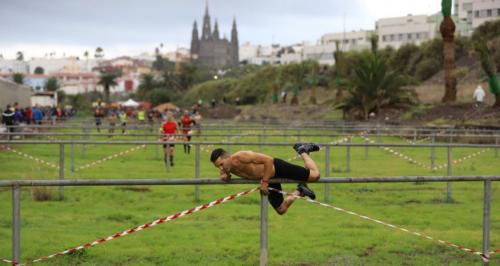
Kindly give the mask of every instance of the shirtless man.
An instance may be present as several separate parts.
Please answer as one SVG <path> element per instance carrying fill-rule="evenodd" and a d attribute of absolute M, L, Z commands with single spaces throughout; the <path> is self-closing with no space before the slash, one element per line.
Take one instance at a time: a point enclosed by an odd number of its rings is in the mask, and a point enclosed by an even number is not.
<path fill-rule="evenodd" d="M 230 181 L 232 173 L 242 178 L 261 181 L 261 193 L 265 195 L 269 195 L 269 201 L 278 214 L 282 215 L 287 211 L 296 198 L 295 196 L 308 197 L 315 200 L 315 195 L 313 191 L 306 186 L 305 182 L 314 182 L 320 179 L 320 173 L 316 164 L 309 156 L 309 152 L 319 151 L 319 146 L 312 143 L 297 143 L 293 147 L 301 157 L 303 159 L 305 167 L 298 166 L 277 158 L 274 158 L 264 154 L 251 151 L 241 151 L 231 154 L 220 148 L 214 150 L 211 155 L 211 161 L 220 171 L 220 176 L 223 181 Z M 298 184 L 297 189 L 284 199 L 282 194 L 273 190 L 269 191 L 269 187 L 282 191 L 281 183 L 275 183 L 269 184 L 269 180 L 273 178 L 281 178 L 297 180 L 304 182 Z"/>

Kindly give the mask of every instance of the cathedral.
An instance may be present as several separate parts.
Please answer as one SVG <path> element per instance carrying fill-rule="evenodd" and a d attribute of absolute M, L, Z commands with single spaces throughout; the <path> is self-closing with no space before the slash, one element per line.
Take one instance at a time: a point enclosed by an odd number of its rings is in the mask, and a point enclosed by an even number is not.
<path fill-rule="evenodd" d="M 239 61 L 238 48 L 239 50 L 238 39 L 238 34 L 236 26 L 236 20 L 233 19 L 231 34 L 231 38 L 230 42 L 225 36 L 222 39 L 219 32 L 217 20 L 215 20 L 213 32 L 212 32 L 210 17 L 208 10 L 208 4 L 205 10 L 205 14 L 203 20 L 202 33 L 199 37 L 197 26 L 196 19 L 193 26 L 190 54 L 192 63 L 200 65 L 215 67 L 220 68 L 231 66 L 237 66 Z"/>

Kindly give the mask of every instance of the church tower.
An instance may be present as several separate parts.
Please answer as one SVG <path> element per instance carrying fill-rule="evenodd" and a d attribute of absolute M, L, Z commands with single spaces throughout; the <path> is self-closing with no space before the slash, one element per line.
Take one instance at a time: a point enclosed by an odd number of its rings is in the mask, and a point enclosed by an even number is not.
<path fill-rule="evenodd" d="M 210 18 L 208 8 L 208 2 L 206 5 L 205 14 L 203 20 L 202 36 L 201 39 L 204 40 L 208 40 L 212 38 L 211 33 L 211 29 Z"/>
<path fill-rule="evenodd" d="M 233 66 L 238 66 L 239 62 L 239 48 L 238 35 L 236 23 L 236 19 L 234 16 L 233 21 L 231 35 L 231 62 Z"/>
<path fill-rule="evenodd" d="M 219 32 L 217 20 L 215 20 L 214 26 L 214 30 L 212 35 L 213 39 L 218 40 L 219 38 Z"/>
<path fill-rule="evenodd" d="M 190 52 L 191 56 L 191 60 L 193 60 L 197 59 L 199 52 L 200 46 L 199 37 L 198 33 L 196 20 L 195 20 L 193 25 L 192 36 Z"/>

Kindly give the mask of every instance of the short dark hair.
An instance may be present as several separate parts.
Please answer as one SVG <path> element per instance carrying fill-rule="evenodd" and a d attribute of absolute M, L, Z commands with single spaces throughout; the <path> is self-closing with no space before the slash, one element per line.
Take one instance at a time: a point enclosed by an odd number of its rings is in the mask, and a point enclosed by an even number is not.
<path fill-rule="evenodd" d="M 210 160 L 212 161 L 210 162 L 215 162 L 218 158 L 226 154 L 227 154 L 227 150 L 226 152 L 225 150 L 221 148 L 216 148 L 218 149 L 213 150 L 211 154 Z"/>

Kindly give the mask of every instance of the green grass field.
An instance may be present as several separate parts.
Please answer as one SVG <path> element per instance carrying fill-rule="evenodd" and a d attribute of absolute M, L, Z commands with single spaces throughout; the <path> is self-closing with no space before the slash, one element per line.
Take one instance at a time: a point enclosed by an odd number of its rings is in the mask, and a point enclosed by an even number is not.
<path fill-rule="evenodd" d="M 221 197 L 255 187 L 251 185 L 201 186 L 201 202 L 194 201 L 194 186 L 108 187 L 66 187 L 64 201 L 53 200 L 41 202 L 33 200 L 34 188 L 23 188 L 21 207 L 21 247 L 22 261 L 28 261 L 122 231 Z M 269 265 L 481 265 L 482 261 L 478 256 L 327 208 L 298 200 L 285 216 L 280 216 L 269 208 Z M 253 194 L 195 214 L 99 245 L 85 251 L 48 260 L 39 265 L 255 265 L 259 263 L 259 193 Z M 446 183 L 356 184 L 331 184 L 329 198 L 333 205 L 476 250 L 481 250 L 482 234 L 483 183 L 479 182 L 454 182 L 453 187 L 453 203 L 446 203 Z M 194 178 L 194 151 L 189 155 L 183 153 L 182 145 L 176 145 L 175 166 L 167 171 L 155 146 L 149 146 L 85 169 L 79 167 L 138 145 L 87 145 L 84 159 L 81 145 L 75 145 L 75 173 L 70 172 L 70 146 L 65 145 L 66 179 L 131 178 Z M 330 177 L 425 175 L 446 175 L 446 167 L 435 172 L 410 163 L 379 148 L 369 148 L 367 158 L 364 148 L 351 148 L 350 172 L 346 172 L 346 147 L 332 147 L 330 159 Z M 0 153 L 0 179 L 42 179 L 58 177 L 58 170 L 35 162 L 3 149 Z M 453 175 L 499 175 L 500 167 L 494 151 L 490 149 L 478 156 L 453 166 Z M 0 188 L 0 258 L 11 258 L 11 190 L 6 188 Z M 500 248 L 500 184 L 494 182 L 492 186 L 491 219 L 491 248 Z M 14 145 L 14 149 L 58 165 L 59 145 Z M 250 146 L 221 146 L 231 151 L 249 149 L 262 152 L 284 159 L 296 157 L 292 147 Z M 430 148 L 393 148 L 397 151 L 430 166 Z M 201 178 L 217 178 L 218 173 L 209 160 L 209 152 L 202 151 Z M 457 159 L 482 149 L 455 148 L 452 157 Z M 321 151 L 311 155 L 324 173 L 325 152 Z M 266 137 L 267 142 L 297 142 L 297 137 Z M 446 163 L 446 149 L 436 149 L 436 165 Z M 324 199 L 324 184 L 311 184 L 320 201 Z M 302 137 L 301 141 L 331 142 L 341 138 L 329 139 L 325 137 L 307 138 Z M 407 143 L 397 137 L 383 137 L 383 143 Z M 232 138 L 236 142 L 257 142 L 257 137 Z M 500 265 L 500 254 L 494 254 L 489 265 Z M 283 189 L 290 191 L 294 189 L 294 185 L 288 183 Z M 58 188 L 48 188 L 56 199 Z M 353 137 L 352 142 L 363 143 L 361 137 Z M 128 135 L 113 140 L 135 139 Z M 210 137 L 205 140 L 219 141 L 222 137 Z M 110 139 L 106 137 L 93 137 L 99 140 Z M 292 160 L 297 164 L 302 164 L 301 160 Z"/>

